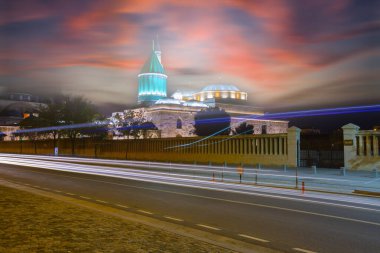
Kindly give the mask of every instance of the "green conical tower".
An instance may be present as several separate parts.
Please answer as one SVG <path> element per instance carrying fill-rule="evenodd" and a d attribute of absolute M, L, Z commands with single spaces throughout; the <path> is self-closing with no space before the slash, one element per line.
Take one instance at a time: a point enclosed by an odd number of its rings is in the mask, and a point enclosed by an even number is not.
<path fill-rule="evenodd" d="M 167 97 L 167 87 L 166 89 L 167 81 L 167 76 L 165 72 L 164 68 L 161 62 L 161 51 L 159 46 L 158 41 L 153 41 L 153 45 L 152 50 L 150 56 L 144 65 L 138 77 L 138 103 L 145 103 L 152 104 L 158 100 Z"/>

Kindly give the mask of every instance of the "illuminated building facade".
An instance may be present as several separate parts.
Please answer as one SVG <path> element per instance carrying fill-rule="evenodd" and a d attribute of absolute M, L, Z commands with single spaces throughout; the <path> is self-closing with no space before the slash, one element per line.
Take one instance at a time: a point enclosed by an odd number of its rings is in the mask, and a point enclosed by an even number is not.
<path fill-rule="evenodd" d="M 240 91 L 237 87 L 233 85 L 229 85 L 215 84 L 216 85 L 211 85 L 204 87 L 201 91 L 194 94 L 193 95 L 193 99 L 199 101 L 205 101 L 209 99 L 226 100 L 236 100 L 247 101 L 247 92 Z"/>
<path fill-rule="evenodd" d="M 138 101 L 139 107 L 122 112 L 114 113 L 110 119 L 116 122 L 121 118 L 122 119 L 132 111 L 135 115 L 140 114 L 147 120 L 151 122 L 157 127 L 158 131 L 154 133 L 148 138 L 189 137 L 194 136 L 194 118 L 197 112 L 212 107 L 218 107 L 226 111 L 231 117 L 231 129 L 233 130 L 240 125 L 244 117 L 255 115 L 260 116 L 265 113 L 259 108 L 253 107 L 247 103 L 248 93 L 231 84 L 214 84 L 206 86 L 199 91 L 195 90 L 182 91 L 178 90 L 169 97 L 167 95 L 167 76 L 161 61 L 161 51 L 157 41 L 154 41 L 150 57 L 144 65 L 141 72 L 138 76 Z M 287 132 L 288 126 L 288 121 L 250 119 L 246 122 L 254 127 L 254 134 L 260 134 L 283 133 Z"/>
<path fill-rule="evenodd" d="M 158 41 L 153 41 L 153 45 L 151 53 L 149 58 L 144 65 L 141 72 L 138 76 L 138 104 L 152 104 L 158 100 L 167 97 L 167 76 L 165 72 L 164 68 L 161 62 L 161 51 L 159 46 Z"/>

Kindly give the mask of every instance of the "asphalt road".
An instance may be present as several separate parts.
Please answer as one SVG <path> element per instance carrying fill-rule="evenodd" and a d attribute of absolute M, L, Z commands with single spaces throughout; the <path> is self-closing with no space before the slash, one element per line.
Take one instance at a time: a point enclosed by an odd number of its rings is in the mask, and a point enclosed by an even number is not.
<path fill-rule="evenodd" d="M 20 183 L 28 184 L 33 187 L 91 201 L 106 205 L 116 205 L 129 211 L 203 230 L 251 243 L 288 252 L 380 252 L 380 199 L 374 199 L 368 202 L 348 201 L 349 197 L 322 198 L 316 196 L 310 197 L 269 192 L 265 194 L 260 190 L 253 188 L 249 190 L 239 191 L 228 190 L 225 185 L 221 185 L 214 189 L 204 186 L 213 182 L 195 183 L 191 188 L 191 180 L 183 187 L 180 182 L 173 184 L 167 184 L 163 178 L 154 182 L 142 181 L 136 176 L 136 180 L 130 179 L 53 170 L 45 168 L 31 167 L 3 164 L 0 157 L 0 178 Z M 81 165 L 70 164 L 66 165 L 75 168 Z M 54 162 L 50 162 L 50 166 L 54 166 Z"/>

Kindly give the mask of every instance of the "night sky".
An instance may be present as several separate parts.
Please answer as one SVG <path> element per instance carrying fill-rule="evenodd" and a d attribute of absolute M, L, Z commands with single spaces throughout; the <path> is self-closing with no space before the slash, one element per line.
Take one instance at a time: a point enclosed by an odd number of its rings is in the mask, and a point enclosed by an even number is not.
<path fill-rule="evenodd" d="M 137 98 L 137 76 L 151 49 L 151 42 L 158 34 L 161 46 L 163 63 L 169 77 L 168 82 L 169 95 L 177 89 L 192 89 L 215 83 L 231 83 L 248 92 L 250 104 L 264 107 L 268 110 L 282 110 L 354 105 L 378 104 L 380 96 L 380 1 L 368 0 L 263 1 L 209 0 L 174 1 L 116 0 L 0 0 L 0 90 L 31 92 L 38 95 L 61 93 L 83 95 L 105 110 L 122 109 L 127 105 L 135 103 Z"/>

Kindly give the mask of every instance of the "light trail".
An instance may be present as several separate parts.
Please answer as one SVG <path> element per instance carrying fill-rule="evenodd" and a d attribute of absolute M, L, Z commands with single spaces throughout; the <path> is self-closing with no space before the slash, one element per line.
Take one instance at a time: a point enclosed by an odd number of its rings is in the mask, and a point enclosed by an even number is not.
<path fill-rule="evenodd" d="M 151 169 L 159 169 L 170 170 L 170 173 L 160 172 L 161 174 L 164 173 L 167 175 L 173 175 L 172 171 L 181 171 L 188 172 L 191 174 L 188 176 L 194 178 L 198 177 L 207 180 L 211 178 L 208 176 L 196 176 L 190 173 L 200 172 L 204 173 L 207 172 L 211 174 L 215 172 L 223 172 L 227 177 L 229 174 L 236 175 L 236 167 L 230 167 L 210 165 L 193 165 L 170 163 L 151 162 L 135 161 L 121 161 L 117 162 L 113 160 L 104 160 L 85 158 L 56 157 L 46 157 L 27 155 L 18 156 L 14 155 L 1 155 L 0 153 L 0 157 L 10 157 L 14 158 L 25 159 L 25 156 L 45 161 L 62 161 L 66 164 L 71 161 L 75 161 L 82 165 L 84 163 L 90 163 L 104 165 L 126 165 L 140 168 Z M 261 171 L 258 173 L 259 170 L 254 168 L 244 168 L 244 176 L 252 176 L 258 174 L 261 176 L 277 177 L 295 179 L 296 175 L 271 174 L 268 172 L 279 172 L 275 170 L 265 169 L 265 172 Z M 355 181 L 345 179 L 340 179 L 316 177 L 302 176 L 301 175 L 297 177 L 301 180 L 302 179 L 310 179 L 326 181 L 347 183 Z M 123 168 L 119 167 L 114 169 L 121 170 L 132 170 L 129 168 Z M 154 173 L 154 171 L 147 171 L 147 173 Z M 187 176 L 186 174 L 176 174 L 181 175 Z M 234 182 L 239 182 L 236 180 L 231 180 Z M 109 169 L 113 169 L 110 166 Z M 228 178 L 224 179 L 228 181 Z M 154 165 L 154 168 L 151 166 Z"/>
<path fill-rule="evenodd" d="M 333 200 L 343 202 L 360 204 L 380 207 L 380 200 L 376 199 L 354 197 L 350 197 L 332 194 L 309 193 L 300 199 L 289 196 L 299 196 L 299 191 L 280 189 L 282 190 L 264 187 L 259 187 L 251 185 L 237 184 L 237 180 L 229 180 L 234 184 L 222 182 L 212 182 L 209 176 L 203 177 L 198 176 L 194 178 L 189 176 L 185 177 L 182 175 L 175 175 L 164 172 L 150 172 L 133 169 L 117 169 L 110 167 L 76 164 L 61 162 L 44 161 L 16 158 L 11 158 L 1 157 L 0 163 L 53 170 L 104 176 L 109 177 L 128 179 L 136 181 L 142 181 L 163 184 L 176 185 L 176 186 L 206 189 L 219 191 L 253 195 L 275 198 L 290 199 L 314 203 L 323 203 L 328 205 L 333 203 L 312 199 Z M 369 209 L 366 207 L 360 207 L 356 206 L 352 208 Z M 348 206 L 345 204 L 332 204 L 339 206 Z M 380 209 L 372 209 L 378 212 L 380 212 Z"/>
<path fill-rule="evenodd" d="M 373 112 L 380 112 L 380 105 L 370 105 L 368 106 L 342 107 L 325 109 L 307 110 L 289 112 L 275 113 L 270 113 L 262 115 L 253 115 L 244 117 L 244 116 L 239 117 L 240 121 L 236 123 L 242 123 L 254 119 L 263 119 L 261 120 L 270 119 L 285 119 L 302 117 L 321 116 L 327 115 L 348 114 L 356 113 Z M 164 149 L 169 149 L 186 147 L 191 146 L 198 143 L 208 139 L 216 135 L 221 132 L 225 131 L 231 128 L 231 124 L 230 126 L 223 129 L 217 132 L 205 137 L 201 139 L 190 143 L 178 145 L 167 147 Z M 217 121 L 222 120 L 222 118 L 216 119 Z M 211 145 L 212 144 L 207 144 L 204 146 Z M 210 123 L 210 121 L 207 122 Z"/>
<path fill-rule="evenodd" d="M 307 110 L 293 111 L 289 112 L 271 113 L 260 115 L 241 116 L 242 122 L 246 121 L 250 119 L 260 119 L 264 120 L 269 119 L 284 119 L 302 117 L 321 116 L 325 115 L 348 114 L 353 113 L 376 112 L 380 112 L 380 105 L 369 105 L 367 106 L 358 106 L 344 107 L 321 109 Z M 64 130 L 77 129 L 97 127 L 104 127 L 109 125 L 110 121 L 102 121 L 87 123 L 74 124 L 66 125 L 62 125 L 47 127 L 27 129 L 23 129 L 14 131 L 4 132 L 3 133 L 8 135 L 11 134 L 17 134 L 38 132 L 59 131 Z M 150 126 L 143 126 L 139 125 L 135 126 L 131 126 L 121 127 L 107 128 L 107 130 L 121 130 L 144 129 Z M 216 118 L 214 119 L 210 119 L 198 120 L 197 123 L 204 124 L 215 122 L 222 122 L 227 120 L 229 118 Z M 229 129 L 231 127 L 228 127 L 209 136 L 213 136 L 221 132 Z M 135 122 L 136 120 L 132 119 L 128 119 L 123 122 Z M 208 139 L 208 136 L 203 139 Z"/>
<path fill-rule="evenodd" d="M 238 134 L 230 136 L 230 137 L 208 144 L 196 145 L 199 146 L 203 146 L 214 145 L 219 143 L 224 142 L 235 137 L 251 132 L 253 132 L 253 129 L 249 129 L 251 130 L 248 130 Z"/>

